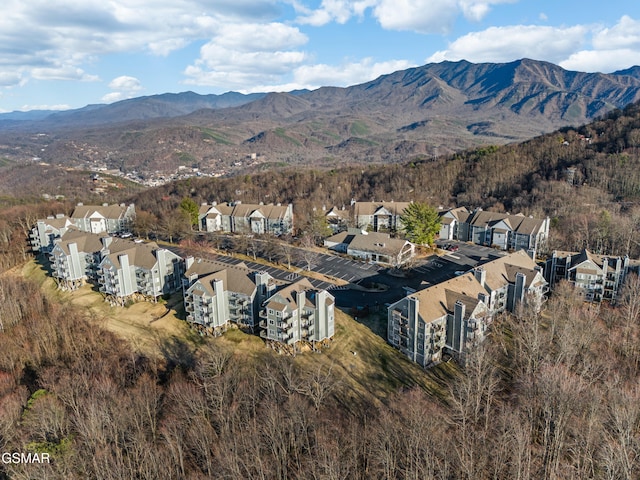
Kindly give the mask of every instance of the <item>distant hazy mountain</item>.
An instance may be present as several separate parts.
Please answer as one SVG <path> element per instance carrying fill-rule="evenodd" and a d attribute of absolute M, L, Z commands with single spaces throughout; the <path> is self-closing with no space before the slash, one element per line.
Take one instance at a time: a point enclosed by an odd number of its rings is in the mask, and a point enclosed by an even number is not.
<path fill-rule="evenodd" d="M 30 123 L 30 128 L 52 133 L 45 150 L 37 149 L 37 155 L 55 162 L 65 158 L 86 160 L 88 149 L 94 157 L 105 157 L 121 168 L 170 169 L 186 161 L 215 170 L 233 172 L 239 158 L 253 151 L 269 162 L 332 164 L 403 161 L 412 156 L 436 155 L 482 144 L 498 144 L 526 139 L 565 126 L 583 124 L 615 108 L 640 100 L 640 66 L 608 74 L 573 72 L 547 62 L 524 59 L 504 64 L 473 64 L 465 61 L 430 64 L 385 75 L 366 83 L 345 88 L 323 87 L 313 91 L 302 90 L 288 93 L 200 95 L 191 92 L 150 96 L 52 114 L 40 121 Z M 11 128 L 0 129 L 2 143 L 11 147 L 19 138 L 22 143 L 20 153 L 33 152 L 42 142 L 30 146 L 23 135 L 17 135 L 15 125 Z"/>
<path fill-rule="evenodd" d="M 0 114 L 0 120 L 10 120 L 54 122 L 59 125 L 96 125 L 138 120 L 145 120 L 159 118 L 169 118 L 188 114 L 201 109 L 213 109 L 233 107 L 245 104 L 260 98 L 266 94 L 252 94 L 246 95 L 235 92 L 228 92 L 221 95 L 201 95 L 190 91 L 181 93 L 171 93 L 133 98 L 108 104 L 89 105 L 82 108 L 63 111 L 45 111 L 15 112 Z"/>

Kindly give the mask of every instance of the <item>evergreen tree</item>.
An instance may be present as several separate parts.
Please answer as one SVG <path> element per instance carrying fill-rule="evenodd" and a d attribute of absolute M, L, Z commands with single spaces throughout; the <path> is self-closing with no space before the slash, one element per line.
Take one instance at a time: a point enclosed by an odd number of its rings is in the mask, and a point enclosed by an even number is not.
<path fill-rule="evenodd" d="M 198 205 L 193 199 L 186 197 L 181 201 L 179 208 L 188 216 L 191 226 L 193 227 L 198 225 L 199 209 Z"/>
<path fill-rule="evenodd" d="M 440 226 L 440 219 L 436 210 L 432 207 L 424 203 L 415 202 L 409 205 L 405 210 L 401 217 L 404 231 L 408 240 L 419 245 L 428 245 L 434 242 L 435 235 L 439 232 Z"/>

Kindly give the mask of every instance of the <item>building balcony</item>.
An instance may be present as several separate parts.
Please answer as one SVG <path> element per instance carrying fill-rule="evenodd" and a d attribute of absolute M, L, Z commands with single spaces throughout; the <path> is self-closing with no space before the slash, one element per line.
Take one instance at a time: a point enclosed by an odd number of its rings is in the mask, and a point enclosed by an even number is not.
<path fill-rule="evenodd" d="M 259 318 L 266 319 L 268 318 L 267 311 L 265 310 L 260 310 L 259 314 Z"/>
<path fill-rule="evenodd" d="M 267 323 L 267 321 L 263 321 L 265 320 L 261 321 L 260 321 L 258 325 L 259 325 L 259 327 L 263 329 L 267 329 L 268 328 Z"/>
<path fill-rule="evenodd" d="M 264 339 L 268 339 L 268 333 L 266 329 L 260 331 L 260 337 Z"/>

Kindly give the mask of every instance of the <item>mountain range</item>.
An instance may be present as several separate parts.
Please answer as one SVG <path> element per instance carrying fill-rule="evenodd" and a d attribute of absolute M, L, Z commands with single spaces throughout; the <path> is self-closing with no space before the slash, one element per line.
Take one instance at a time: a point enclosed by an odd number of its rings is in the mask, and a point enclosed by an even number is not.
<path fill-rule="evenodd" d="M 548 62 L 523 59 L 505 64 L 473 64 L 466 61 L 437 63 L 395 72 L 365 83 L 344 88 L 331 87 L 282 93 L 204 95 L 188 92 L 135 98 L 107 105 L 90 105 L 81 109 L 58 112 L 18 112 L 0 115 L 0 154 L 12 160 L 37 158 L 47 162 L 69 164 L 99 164 L 126 171 L 174 171 L 180 165 L 198 166 L 199 170 L 229 174 L 277 164 L 298 164 L 326 166 L 360 163 L 395 162 L 440 155 L 471 147 L 520 141 L 567 126 L 581 125 L 612 110 L 640 100 L 640 66 L 607 74 L 569 71 Z"/>

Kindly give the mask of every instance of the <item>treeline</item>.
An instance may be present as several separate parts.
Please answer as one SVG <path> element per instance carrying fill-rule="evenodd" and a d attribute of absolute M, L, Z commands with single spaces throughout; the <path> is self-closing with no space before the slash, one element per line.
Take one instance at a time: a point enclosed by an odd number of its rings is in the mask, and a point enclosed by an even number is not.
<path fill-rule="evenodd" d="M 146 210 L 161 218 L 170 214 L 185 197 L 201 202 L 241 200 L 246 203 L 271 202 L 293 203 L 299 226 L 306 224 L 314 209 L 348 206 L 351 200 L 420 201 L 436 206 L 465 206 L 554 218 L 554 248 L 580 249 L 586 248 L 605 254 L 640 256 L 638 245 L 623 238 L 626 231 L 638 229 L 640 190 L 640 106 L 635 104 L 581 128 L 564 130 L 539 137 L 523 143 L 498 147 L 490 146 L 439 158 L 420 159 L 404 164 L 347 167 L 333 170 L 289 169 L 218 179 L 190 179 L 143 192 L 131 199 L 141 209 Z"/>
<path fill-rule="evenodd" d="M 0 202 L 0 273 L 15 266 L 23 264 L 31 255 L 31 248 L 29 242 L 29 235 L 38 218 L 46 218 L 47 216 L 68 211 L 69 205 L 57 202 L 22 203 L 17 199 L 7 199 Z"/>
<path fill-rule="evenodd" d="M 49 301 L 35 285 L 16 278 L 0 277 L 0 452 L 50 452 L 52 464 L 0 464 L 0 478 L 189 479 L 208 478 L 253 479 L 499 479 L 638 478 L 640 474 L 640 386 L 637 378 L 640 359 L 640 282 L 630 281 L 619 309 L 597 309 L 583 303 L 563 288 L 549 301 L 545 315 L 522 312 L 521 318 L 505 317 L 498 321 L 485 347 L 469 358 L 464 373 L 452 382 L 443 401 L 417 389 L 399 392 L 384 405 L 350 409 L 333 396 L 342 383 L 328 371 L 302 370 L 291 359 L 268 352 L 256 358 L 238 356 L 213 342 L 194 351 L 176 340 L 162 344 L 163 360 L 141 356 L 116 337 L 100 328 L 87 312 Z"/>

